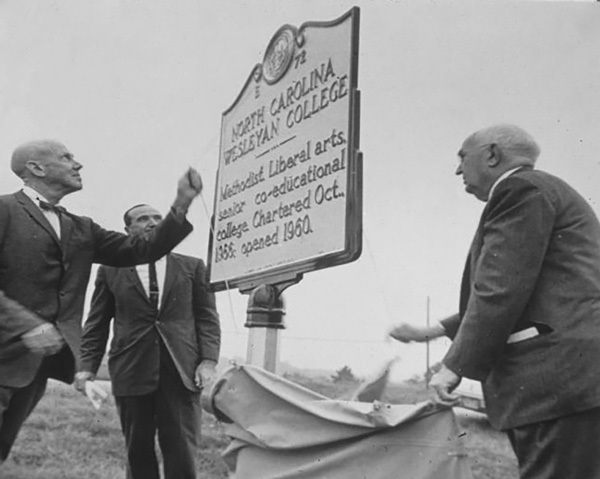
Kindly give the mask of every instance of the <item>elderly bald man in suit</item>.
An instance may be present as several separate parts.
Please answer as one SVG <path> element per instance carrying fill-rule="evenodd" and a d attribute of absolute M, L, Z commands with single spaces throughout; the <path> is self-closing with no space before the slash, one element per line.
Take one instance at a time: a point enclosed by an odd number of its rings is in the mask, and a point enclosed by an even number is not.
<path fill-rule="evenodd" d="M 169 213 L 147 238 L 133 238 L 124 234 L 105 230 L 89 218 L 73 214 L 58 205 L 62 197 L 82 189 L 81 164 L 64 145 L 54 140 L 41 140 L 23 144 L 13 151 L 11 169 L 25 183 L 22 190 L 0 197 L 0 463 L 5 460 L 22 425 L 43 395 L 49 377 L 68 383 L 73 382 L 79 349 L 85 293 L 93 262 L 114 266 L 129 266 L 151 261 L 163 256 L 188 235 L 192 228 L 185 216 L 189 206 L 202 189 L 201 179 L 195 171 L 189 170 L 178 183 L 176 198 Z"/>
<path fill-rule="evenodd" d="M 581 195 L 561 179 L 533 168 L 541 150 L 531 136 L 518 126 L 496 125 L 473 133 L 464 142 L 458 154 L 461 160 L 455 174 L 462 175 L 466 191 L 486 203 L 468 255 L 462 281 L 459 312 L 428 328 L 399 323 L 389 334 L 402 342 L 421 341 L 445 335 L 453 339 L 439 372 L 430 381 L 441 404 L 454 405 L 457 399 L 453 391 L 463 377 L 481 381 L 489 419 L 494 427 L 506 431 L 518 459 L 521 479 L 587 479 L 600 477 L 600 300 L 600 225 L 594 211 Z"/>

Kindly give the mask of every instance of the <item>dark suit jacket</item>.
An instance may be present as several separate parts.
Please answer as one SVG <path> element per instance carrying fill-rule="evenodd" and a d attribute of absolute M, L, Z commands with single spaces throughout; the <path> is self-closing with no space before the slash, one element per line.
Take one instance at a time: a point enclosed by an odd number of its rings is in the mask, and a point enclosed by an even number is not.
<path fill-rule="evenodd" d="M 105 230 L 88 218 L 67 213 L 61 215 L 61 236 L 60 241 L 42 211 L 21 191 L 11 195 L 0 196 L 0 293 L 0 351 L 0 357 L 3 351 L 12 350 L 20 335 L 45 321 L 55 324 L 63 336 L 68 346 L 51 358 L 47 365 L 49 376 L 65 382 L 72 382 L 76 367 L 75 360 L 79 350 L 84 300 L 92 262 L 118 266 L 132 265 L 150 261 L 167 253 L 191 231 L 192 227 L 187 221 L 180 224 L 170 212 L 148 241 L 131 238 L 124 234 Z M 42 361 L 42 355 L 30 353 L 23 348 L 18 353 L 0 361 L 0 386 L 23 387 L 32 380 Z"/>
<path fill-rule="evenodd" d="M 524 168 L 500 182 L 485 207 L 471 247 L 462 282 L 460 315 L 443 323 L 453 341 L 443 363 L 459 375 L 482 381 L 488 415 L 494 427 L 505 429 L 556 418 L 600 406 L 600 225 L 592 209 L 580 195 L 562 180 L 546 173 Z M 506 344 L 510 334 L 537 325 L 541 335 L 517 343 Z"/>
<path fill-rule="evenodd" d="M 114 334 L 109 353 L 109 367 L 113 388 L 115 396 L 148 394 L 158 387 L 160 356 L 160 339 L 164 342 L 185 386 L 192 391 L 199 391 L 194 382 L 194 371 L 203 359 L 218 361 L 220 342 L 220 327 L 213 293 L 209 292 L 205 276 L 205 265 L 200 259 L 171 253 L 167 258 L 164 288 L 158 313 L 153 309 L 135 268 L 121 268 L 99 267 L 90 312 L 84 327 L 81 351 L 81 370 L 96 373 L 106 349 L 110 323 L 114 317 Z"/>

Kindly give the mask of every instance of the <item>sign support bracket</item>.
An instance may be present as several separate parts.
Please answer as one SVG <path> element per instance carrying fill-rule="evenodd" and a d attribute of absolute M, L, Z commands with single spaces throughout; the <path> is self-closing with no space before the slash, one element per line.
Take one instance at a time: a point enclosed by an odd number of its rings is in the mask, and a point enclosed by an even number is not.
<path fill-rule="evenodd" d="M 285 314 L 285 304 L 282 293 L 286 289 L 302 280 L 302 274 L 294 277 L 286 277 L 273 284 L 262 284 L 252 289 L 239 290 L 245 294 L 249 294 L 247 313 L 247 320 L 244 326 L 250 328 L 248 341 L 246 363 L 257 366 L 271 372 L 278 373 L 279 357 L 280 330 L 285 329 L 283 318 Z"/>

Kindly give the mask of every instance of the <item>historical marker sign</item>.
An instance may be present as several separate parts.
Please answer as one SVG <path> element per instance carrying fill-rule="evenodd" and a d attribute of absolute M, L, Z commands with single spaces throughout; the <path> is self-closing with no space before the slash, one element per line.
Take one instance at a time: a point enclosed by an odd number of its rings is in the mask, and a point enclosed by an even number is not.
<path fill-rule="evenodd" d="M 233 105 L 223 113 L 219 164 L 209 256 L 211 285 L 217 290 L 232 287 L 248 288 L 263 283 L 269 284 L 313 270 L 353 261 L 361 254 L 362 174 L 359 146 L 359 94 L 357 88 L 359 9 L 354 8 L 333 22 L 307 22 L 297 29 L 288 25 L 281 27 L 270 41 L 262 64 L 256 66 Z"/>

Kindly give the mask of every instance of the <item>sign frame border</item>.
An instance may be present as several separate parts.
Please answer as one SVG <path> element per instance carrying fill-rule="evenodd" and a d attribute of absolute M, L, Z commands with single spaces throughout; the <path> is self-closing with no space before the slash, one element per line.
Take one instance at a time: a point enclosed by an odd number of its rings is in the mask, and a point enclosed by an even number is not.
<path fill-rule="evenodd" d="M 351 18 L 351 33 L 349 85 L 350 96 L 349 101 L 348 142 L 348 170 L 346 190 L 346 216 L 345 247 L 342 251 L 325 254 L 316 258 L 307 259 L 291 264 L 275 267 L 269 270 L 234 278 L 211 282 L 212 261 L 215 221 L 215 208 L 218 202 L 218 188 L 215 188 L 213 212 L 211 222 L 207 260 L 207 278 L 212 291 L 221 291 L 237 288 L 242 292 L 247 292 L 262 284 L 293 284 L 299 282 L 305 273 L 352 262 L 358 259 L 362 253 L 363 159 L 360 149 L 360 90 L 358 90 L 358 73 L 360 9 L 355 6 L 341 16 L 331 21 L 306 21 L 297 28 L 288 24 L 281 26 L 272 37 L 265 52 L 266 56 L 273 41 L 283 30 L 290 29 L 296 32 L 296 38 L 303 42 L 303 34 L 306 28 L 326 28 L 333 27 Z M 263 78 L 267 84 L 271 84 L 263 76 L 262 62 L 254 66 L 233 104 L 222 113 L 222 119 L 236 106 L 252 82 Z M 217 182 L 219 177 L 219 171 L 217 171 Z"/>

